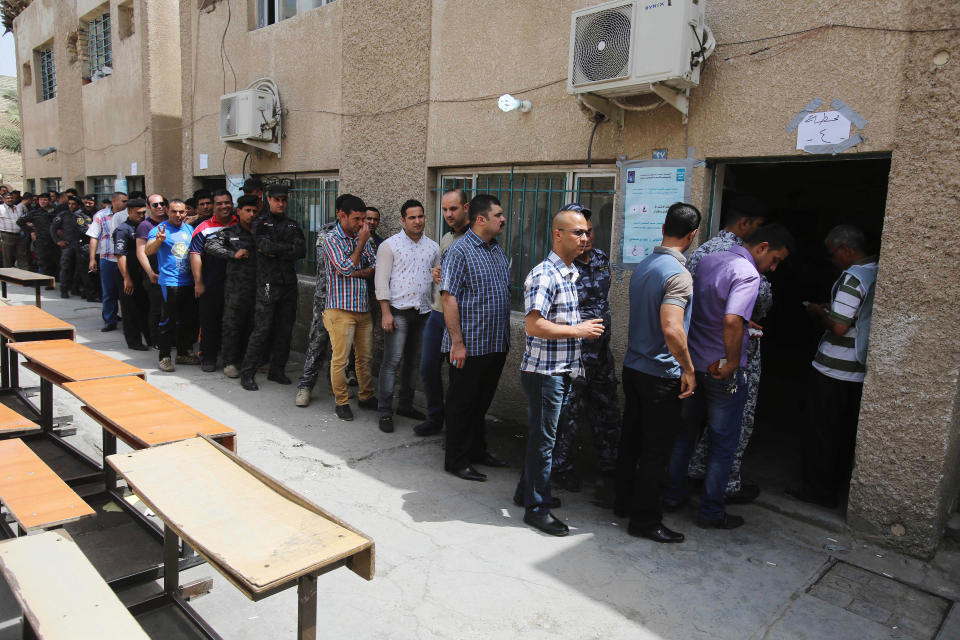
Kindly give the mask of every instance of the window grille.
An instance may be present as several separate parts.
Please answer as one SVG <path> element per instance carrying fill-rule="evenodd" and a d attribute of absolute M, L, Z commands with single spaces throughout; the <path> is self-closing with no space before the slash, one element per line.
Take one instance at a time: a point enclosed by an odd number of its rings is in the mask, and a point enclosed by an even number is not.
<path fill-rule="evenodd" d="M 60 192 L 60 183 L 61 181 L 59 177 L 54 178 L 42 178 L 42 187 L 45 192 L 53 191 Z"/>
<path fill-rule="evenodd" d="M 296 220 L 302 228 L 306 241 L 306 258 L 298 262 L 297 269 L 298 273 L 311 276 L 316 275 L 317 266 L 316 259 L 316 241 L 319 228 L 324 224 L 336 220 L 335 202 L 338 195 L 339 179 L 332 176 L 280 176 L 260 177 L 265 185 L 277 182 L 287 184 L 289 188 L 288 205 L 286 215 Z"/>
<path fill-rule="evenodd" d="M 108 11 L 87 23 L 86 27 L 87 39 L 88 77 L 92 78 L 104 74 L 106 68 L 113 68 L 110 16 Z"/>
<path fill-rule="evenodd" d="M 97 196 L 97 207 L 99 210 L 99 204 L 101 200 L 108 199 L 112 196 L 115 176 L 97 176 L 89 178 L 92 192 Z"/>
<path fill-rule="evenodd" d="M 40 86 L 41 94 L 40 101 L 44 101 L 55 97 L 57 88 L 54 58 L 52 47 L 37 51 L 40 70 Z"/>

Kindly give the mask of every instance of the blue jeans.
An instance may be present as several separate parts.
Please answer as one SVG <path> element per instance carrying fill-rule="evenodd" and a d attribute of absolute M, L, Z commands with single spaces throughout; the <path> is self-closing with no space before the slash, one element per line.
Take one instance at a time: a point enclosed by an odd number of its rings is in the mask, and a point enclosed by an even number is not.
<path fill-rule="evenodd" d="M 397 327 L 393 331 L 384 333 L 384 352 L 379 377 L 378 402 L 380 415 L 392 415 L 393 411 L 392 404 L 397 368 L 402 358 L 403 364 L 400 379 L 400 387 L 398 397 L 398 408 L 411 408 L 414 396 L 414 388 L 417 374 L 416 363 L 420 356 L 421 342 L 428 314 L 421 314 L 415 309 L 400 310 L 390 307 Z"/>
<path fill-rule="evenodd" d="M 548 375 L 526 372 L 521 372 L 521 385 L 528 400 L 528 436 L 523 470 L 514 496 L 521 499 L 528 513 L 548 511 L 551 497 L 550 482 L 552 467 L 552 459 L 559 417 L 567 401 L 570 388 L 570 378 L 564 375 Z"/>
<path fill-rule="evenodd" d="M 102 316 L 106 326 L 115 325 L 118 323 L 118 312 L 119 294 L 120 286 L 122 281 L 117 263 L 104 258 L 99 258 L 99 269 L 102 292 Z"/>
<path fill-rule="evenodd" d="M 442 356 L 440 352 L 444 330 L 444 318 L 442 313 L 432 309 L 423 329 L 420 369 L 421 378 L 427 401 L 427 421 L 438 426 L 443 424 L 444 414 L 444 398 L 441 374 Z"/>
<path fill-rule="evenodd" d="M 681 402 L 681 431 L 677 436 L 668 468 L 668 480 L 664 498 L 672 502 L 678 502 L 686 498 L 688 491 L 687 470 L 697 437 L 706 418 L 709 456 L 706 466 L 706 474 L 700 500 L 700 517 L 707 520 L 715 520 L 723 518 L 725 514 L 724 501 L 726 486 L 739 440 L 743 409 L 747 396 L 746 373 L 738 368 L 730 380 L 717 380 L 705 372 L 696 372 L 697 387 L 694 395 Z M 734 392 L 730 393 L 733 383 L 737 386 Z"/>

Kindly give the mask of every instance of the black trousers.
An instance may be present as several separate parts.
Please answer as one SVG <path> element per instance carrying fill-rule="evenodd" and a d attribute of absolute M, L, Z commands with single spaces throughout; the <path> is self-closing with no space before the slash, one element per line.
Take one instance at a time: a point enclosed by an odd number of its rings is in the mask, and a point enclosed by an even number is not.
<path fill-rule="evenodd" d="M 79 245 L 75 243 L 61 248 L 59 267 L 59 281 L 61 292 L 69 292 L 72 287 L 75 289 L 74 284 L 76 268 L 77 268 L 77 253 L 79 249 Z"/>
<path fill-rule="evenodd" d="M 200 355 L 203 362 L 211 362 L 216 363 L 221 347 L 222 335 L 222 327 L 224 316 L 224 283 L 220 282 L 214 285 L 206 286 L 205 291 L 198 300 L 200 335 Z"/>
<path fill-rule="evenodd" d="M 231 364 L 239 368 L 243 360 L 248 342 L 254 325 L 255 306 L 250 304 L 250 300 L 255 294 L 251 291 L 248 296 L 246 291 L 226 291 L 224 298 L 224 310 L 221 328 L 221 348 L 224 366 Z"/>
<path fill-rule="evenodd" d="M 34 242 L 34 245 L 38 263 L 38 271 L 44 275 L 55 277 L 59 276 L 60 264 L 60 247 L 51 242 L 47 243 Z"/>
<path fill-rule="evenodd" d="M 622 379 L 626 401 L 617 456 L 615 506 L 619 510 L 630 511 L 630 527 L 647 528 L 660 524 L 662 517 L 661 505 L 662 489 L 676 434 L 682 429 L 680 419 L 681 401 L 679 397 L 681 386 L 679 378 L 663 378 L 646 374 L 624 366 Z"/>
<path fill-rule="evenodd" d="M 485 416 L 494 397 L 506 358 L 506 352 L 467 357 L 463 368 L 449 367 L 449 383 L 444 418 L 446 427 L 445 468 L 448 472 L 460 469 L 478 460 L 487 452 Z"/>
<path fill-rule="evenodd" d="M 803 438 L 803 479 L 805 488 L 819 498 L 834 499 L 848 485 L 853 463 L 863 383 L 838 380 L 827 376 L 811 367 L 808 387 L 807 416 L 807 431 Z"/>
<path fill-rule="evenodd" d="M 74 274 L 72 285 L 74 290 L 89 300 L 100 296 L 100 289 L 99 276 L 90 272 L 89 267 L 89 247 L 85 244 L 79 244 L 74 252 Z"/>
<path fill-rule="evenodd" d="M 143 344 L 150 339 L 147 316 L 147 294 L 139 280 L 134 280 L 133 293 L 127 294 L 121 291 L 120 298 L 120 304 L 124 337 L 128 346 Z"/>
<path fill-rule="evenodd" d="M 241 374 L 245 376 L 253 376 L 269 350 L 270 354 L 269 360 L 271 372 L 283 372 L 288 359 L 293 326 L 296 317 L 298 294 L 297 285 L 275 286 L 265 292 L 263 287 L 258 287 L 255 306 L 254 327 L 249 339 L 241 368 Z"/>
<path fill-rule="evenodd" d="M 159 359 L 170 357 L 172 347 L 176 346 L 178 356 L 190 353 L 197 334 L 197 323 L 196 318 L 197 308 L 193 285 L 174 287 L 160 285 L 162 297 L 161 314 L 159 333 Z"/>
<path fill-rule="evenodd" d="M 160 324 L 162 313 L 163 296 L 159 284 L 150 282 L 146 276 L 143 281 L 143 287 L 147 295 L 148 305 L 148 309 L 147 314 L 150 339 L 150 344 L 155 345 L 159 345 Z"/>

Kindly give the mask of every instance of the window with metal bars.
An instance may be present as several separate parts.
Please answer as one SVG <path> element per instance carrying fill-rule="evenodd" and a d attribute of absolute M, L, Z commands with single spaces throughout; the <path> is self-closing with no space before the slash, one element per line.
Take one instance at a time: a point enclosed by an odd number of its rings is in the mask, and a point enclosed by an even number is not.
<path fill-rule="evenodd" d="M 86 23 L 86 50 L 88 66 L 88 78 L 94 78 L 104 76 L 112 72 L 113 61 L 112 56 L 111 21 L 109 12 L 106 12 Z"/>
<path fill-rule="evenodd" d="M 59 193 L 61 180 L 58 176 L 54 178 L 42 178 L 42 188 L 44 192 L 54 191 Z"/>
<path fill-rule="evenodd" d="M 265 185 L 277 182 L 287 184 L 289 188 L 287 215 L 299 223 L 304 233 L 307 249 L 305 259 L 298 262 L 297 271 L 305 275 L 315 275 L 317 268 L 315 247 L 318 231 L 321 226 L 336 219 L 335 201 L 338 195 L 339 178 L 334 176 L 302 175 L 277 175 L 273 176 L 260 176 Z"/>
<path fill-rule="evenodd" d="M 37 51 L 37 56 L 40 72 L 40 101 L 48 100 L 55 97 L 57 88 L 55 66 L 53 51 L 52 47 L 43 49 Z"/>
<path fill-rule="evenodd" d="M 101 200 L 108 199 L 112 196 L 115 176 L 95 176 L 88 178 L 91 192 L 95 194 L 97 198 L 98 208 Z"/>
<path fill-rule="evenodd" d="M 496 173 L 460 172 L 440 176 L 438 190 L 438 235 L 446 232 L 448 228 L 439 212 L 440 194 L 452 188 L 463 188 L 469 198 L 477 194 L 486 193 L 496 196 L 502 204 L 508 225 L 498 239 L 504 248 L 510 263 L 512 309 L 523 311 L 523 282 L 532 267 L 542 261 L 550 251 L 550 222 L 554 214 L 566 203 L 577 201 L 593 212 L 591 220 L 594 228 L 594 246 L 610 254 L 612 241 L 615 187 L 616 178 L 613 170 L 598 171 L 557 170 L 542 167 Z"/>

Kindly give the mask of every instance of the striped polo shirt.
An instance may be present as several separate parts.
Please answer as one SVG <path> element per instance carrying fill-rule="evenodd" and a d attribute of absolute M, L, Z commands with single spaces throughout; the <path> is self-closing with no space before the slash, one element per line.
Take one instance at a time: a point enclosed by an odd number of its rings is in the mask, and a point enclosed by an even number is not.
<path fill-rule="evenodd" d="M 835 379 L 852 382 L 863 382 L 866 373 L 865 361 L 866 349 L 862 348 L 858 358 L 858 343 L 865 344 L 869 331 L 869 318 L 872 311 L 873 291 L 878 265 L 875 258 L 868 258 L 845 270 L 834 284 L 832 290 L 832 297 L 828 314 L 829 320 L 850 326 L 842 336 L 836 336 L 829 329 L 825 331 L 812 364 L 822 374 Z"/>
<path fill-rule="evenodd" d="M 368 291 L 368 283 L 366 278 L 351 276 L 353 272 L 375 265 L 376 258 L 370 241 L 366 243 L 362 252 L 359 266 L 355 266 L 350 258 L 358 242 L 357 236 L 348 236 L 338 222 L 335 227 L 325 236 L 323 249 L 325 255 L 327 282 L 327 295 L 326 308 L 365 313 L 369 312 Z"/>

